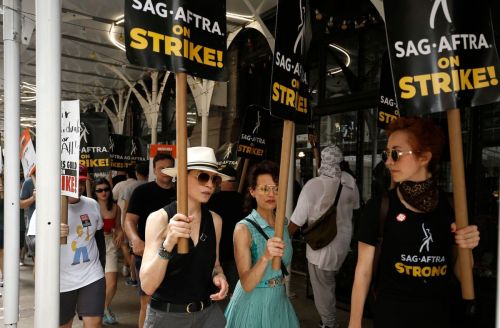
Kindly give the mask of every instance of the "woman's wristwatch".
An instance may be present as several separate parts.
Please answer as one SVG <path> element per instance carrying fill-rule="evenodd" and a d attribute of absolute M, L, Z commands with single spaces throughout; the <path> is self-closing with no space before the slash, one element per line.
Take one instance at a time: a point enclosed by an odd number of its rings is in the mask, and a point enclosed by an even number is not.
<path fill-rule="evenodd" d="M 168 251 L 161 245 L 158 251 L 158 255 L 161 259 L 168 260 L 172 259 L 174 257 L 174 253 Z"/>

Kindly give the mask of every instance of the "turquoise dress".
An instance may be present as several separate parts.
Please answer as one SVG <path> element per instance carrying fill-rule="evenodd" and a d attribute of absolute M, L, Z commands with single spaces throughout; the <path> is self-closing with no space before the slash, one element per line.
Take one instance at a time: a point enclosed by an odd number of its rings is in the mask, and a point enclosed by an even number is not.
<path fill-rule="evenodd" d="M 269 262 L 263 277 L 257 286 L 250 293 L 245 292 L 241 285 L 241 281 L 238 281 L 230 302 L 225 311 L 225 315 L 227 319 L 226 327 L 231 328 L 272 328 L 276 327 L 285 328 L 292 328 L 299 327 L 299 323 L 294 310 L 287 296 L 281 270 L 275 271 L 271 268 L 273 263 Z M 250 231 L 252 238 L 251 250 L 252 266 L 254 266 L 257 261 L 264 253 L 266 248 L 267 242 L 263 236 L 259 233 L 253 225 L 245 220 L 241 220 L 238 224 L 244 224 Z M 256 222 L 270 238 L 274 235 L 274 229 L 268 225 L 266 221 L 260 216 L 256 210 L 246 217 Z M 290 264 L 293 252 L 290 238 L 285 228 L 284 239 L 286 245 L 284 256 L 281 258 L 286 266 Z"/>

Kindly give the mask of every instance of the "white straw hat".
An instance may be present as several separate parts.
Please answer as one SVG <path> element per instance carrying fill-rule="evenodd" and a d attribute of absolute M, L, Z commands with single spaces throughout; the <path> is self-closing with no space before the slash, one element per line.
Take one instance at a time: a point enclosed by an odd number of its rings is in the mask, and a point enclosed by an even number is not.
<path fill-rule="evenodd" d="M 200 147 L 191 147 L 187 149 L 187 170 L 197 170 L 206 171 L 218 174 L 222 179 L 224 181 L 230 180 L 234 178 L 219 172 L 218 168 L 218 164 L 216 160 L 215 154 L 212 148 L 199 146 Z M 161 172 L 172 177 L 177 177 L 177 167 L 173 168 L 164 168 Z"/>

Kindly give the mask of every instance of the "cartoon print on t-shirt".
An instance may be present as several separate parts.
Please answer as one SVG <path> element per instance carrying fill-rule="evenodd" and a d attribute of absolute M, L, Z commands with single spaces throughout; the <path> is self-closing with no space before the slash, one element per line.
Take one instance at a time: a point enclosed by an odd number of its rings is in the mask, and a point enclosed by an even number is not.
<path fill-rule="evenodd" d="M 80 264 L 80 259 L 81 257 L 83 261 L 83 263 L 91 261 L 90 260 L 88 255 L 87 244 L 88 243 L 84 242 L 82 246 L 83 228 L 83 226 L 79 224 L 76 228 L 77 237 L 76 239 L 72 241 L 71 246 L 72 250 L 75 252 L 73 260 L 72 265 L 75 265 Z M 87 235 L 88 236 L 83 239 L 87 242 L 89 238 L 88 231 L 88 226 L 87 229 Z"/>
<path fill-rule="evenodd" d="M 422 228 L 425 237 L 421 240 L 423 241 L 419 251 L 421 254 L 424 247 L 424 246 L 426 247 L 426 251 L 429 252 L 429 246 L 432 241 L 433 243 L 432 235 L 429 228 L 425 228 L 425 223 L 422 223 Z"/>

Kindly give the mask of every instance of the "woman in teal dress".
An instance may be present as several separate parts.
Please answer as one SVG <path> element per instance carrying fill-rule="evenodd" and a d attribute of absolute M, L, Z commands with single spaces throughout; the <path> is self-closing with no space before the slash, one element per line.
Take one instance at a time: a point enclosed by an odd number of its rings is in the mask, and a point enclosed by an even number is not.
<path fill-rule="evenodd" d="M 284 232 L 284 240 L 274 236 L 275 212 L 277 204 L 279 171 L 277 165 L 269 161 L 263 161 L 254 166 L 249 175 L 249 193 L 246 200 L 253 204 L 251 213 L 237 224 L 234 233 L 234 247 L 236 264 L 240 278 L 225 313 L 228 328 L 264 328 L 268 327 L 293 328 L 300 326 L 294 310 L 286 294 L 284 282 L 284 274 L 281 269 L 276 271 L 272 269 L 272 258 L 279 255 L 282 260 L 282 267 L 290 263 L 292 256 L 292 247 L 287 228 Z M 260 227 L 269 239 L 262 234 L 256 226 Z"/>

